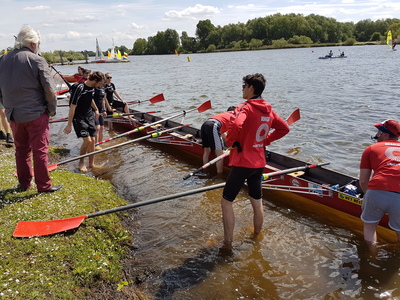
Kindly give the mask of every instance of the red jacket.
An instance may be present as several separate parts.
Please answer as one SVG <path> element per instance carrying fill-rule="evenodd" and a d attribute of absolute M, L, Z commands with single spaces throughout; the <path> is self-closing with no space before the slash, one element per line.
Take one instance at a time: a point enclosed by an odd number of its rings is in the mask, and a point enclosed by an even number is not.
<path fill-rule="evenodd" d="M 271 105 L 261 98 L 248 100 L 237 106 L 228 129 L 226 142 L 228 146 L 232 146 L 234 142 L 238 142 L 243 150 L 239 153 L 237 148 L 233 148 L 230 153 L 230 165 L 235 166 L 251 168 L 263 168 L 266 164 L 265 151 L 265 147 L 274 141 L 281 138 L 289 133 L 290 129 L 286 122 L 276 114 Z M 270 134 L 270 128 L 274 130 Z"/>

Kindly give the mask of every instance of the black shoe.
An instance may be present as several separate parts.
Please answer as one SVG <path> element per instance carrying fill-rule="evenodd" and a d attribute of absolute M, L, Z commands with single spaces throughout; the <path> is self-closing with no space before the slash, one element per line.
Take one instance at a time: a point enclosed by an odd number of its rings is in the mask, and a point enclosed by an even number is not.
<path fill-rule="evenodd" d="M 13 137 L 12 137 L 10 133 L 7 133 L 6 138 L 6 142 L 9 143 L 14 143 Z"/>
<path fill-rule="evenodd" d="M 19 184 L 13 189 L 18 192 L 22 192 L 27 191 L 30 187 L 30 186 L 26 188 L 22 188 L 20 184 Z"/>
<path fill-rule="evenodd" d="M 53 185 L 50 189 L 43 191 L 38 191 L 41 193 L 48 193 L 55 192 L 62 189 L 62 185 Z"/>
<path fill-rule="evenodd" d="M 5 133 L 1 130 L 0 131 L 0 140 L 5 140 L 6 138 L 6 137 Z"/>

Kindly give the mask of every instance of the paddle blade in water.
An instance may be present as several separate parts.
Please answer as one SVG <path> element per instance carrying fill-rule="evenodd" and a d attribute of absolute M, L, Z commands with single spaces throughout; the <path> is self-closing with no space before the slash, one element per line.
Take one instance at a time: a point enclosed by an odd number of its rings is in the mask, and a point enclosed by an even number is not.
<path fill-rule="evenodd" d="M 291 113 L 291 114 L 287 119 L 287 123 L 289 126 L 300 119 L 300 110 L 299 108 L 297 109 Z"/>
<path fill-rule="evenodd" d="M 149 99 L 150 102 L 153 103 L 157 103 L 165 100 L 164 96 L 161 92 L 161 94 L 159 94 Z"/>
<path fill-rule="evenodd" d="M 84 219 L 88 217 L 86 215 L 82 216 L 63 219 L 46 221 L 19 221 L 13 233 L 13 237 L 27 237 L 42 236 L 49 235 L 62 232 L 73 229 L 78 228 Z"/>
<path fill-rule="evenodd" d="M 212 107 L 211 104 L 211 100 L 209 100 L 200 105 L 197 109 L 199 113 L 203 112 L 211 108 Z"/>

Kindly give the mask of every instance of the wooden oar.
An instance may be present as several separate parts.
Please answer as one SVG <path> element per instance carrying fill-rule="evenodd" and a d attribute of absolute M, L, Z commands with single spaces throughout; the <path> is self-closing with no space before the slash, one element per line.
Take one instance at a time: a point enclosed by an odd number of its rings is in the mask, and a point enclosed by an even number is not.
<path fill-rule="evenodd" d="M 158 137 L 165 133 L 176 130 L 180 129 L 186 126 L 189 126 L 189 124 L 184 124 L 186 125 L 182 125 L 167 129 L 158 132 L 154 132 L 136 139 L 131 140 L 115 145 L 102 149 L 88 153 L 75 157 L 62 161 L 58 163 L 54 164 L 48 166 L 48 170 L 51 171 L 57 169 L 58 166 L 64 164 L 83 158 L 100 153 L 123 146 L 136 142 L 146 139 L 151 138 Z"/>
<path fill-rule="evenodd" d="M 121 117 L 126 116 L 141 114 L 158 113 L 161 111 L 149 111 L 147 112 L 141 112 L 123 113 L 114 113 L 106 116 L 105 119 Z M 68 118 L 64 117 L 66 118 L 53 119 L 49 121 L 50 123 L 63 122 L 68 121 Z"/>
<path fill-rule="evenodd" d="M 218 156 L 212 160 L 205 164 L 199 168 L 189 173 L 183 177 L 183 181 L 198 173 L 212 165 L 230 155 L 230 153 L 231 147 L 230 147 L 224 151 L 224 153 Z M 300 109 L 297 109 L 291 113 L 286 120 L 286 121 L 289 126 L 300 119 Z"/>
<path fill-rule="evenodd" d="M 111 118 L 115 118 L 120 117 L 133 115 L 142 114 L 147 114 L 158 113 L 161 111 L 150 111 L 146 112 L 140 112 L 124 113 L 114 113 L 106 116 L 105 119 Z"/>
<path fill-rule="evenodd" d="M 159 94 L 147 100 L 138 100 L 130 101 L 126 102 L 129 104 L 140 103 L 147 101 L 149 101 L 154 104 L 155 103 L 157 103 L 165 100 L 163 93 L 162 93 L 160 94 Z"/>
<path fill-rule="evenodd" d="M 13 237 L 25 237 L 44 236 L 63 232 L 69 230 L 75 229 L 79 227 L 85 218 L 86 219 L 118 212 L 147 205 L 178 198 L 203 192 L 225 187 L 225 183 L 221 183 L 213 185 L 174 194 L 140 202 L 130 204 L 102 211 L 96 212 L 86 215 L 63 219 L 44 221 L 19 221 L 13 233 Z M 263 174 L 263 178 L 268 178 L 272 176 L 278 176 L 306 169 L 318 167 L 329 163 L 323 164 L 315 164 L 283 170 L 265 174 Z"/>
<path fill-rule="evenodd" d="M 212 101 L 208 100 L 196 108 L 181 112 L 171 116 L 155 122 L 148 124 L 147 125 L 138 127 L 134 129 L 115 136 L 100 142 L 96 143 L 96 145 L 100 145 L 109 141 L 125 136 L 138 132 L 144 129 L 158 124 L 178 116 L 183 115 L 190 111 L 196 110 L 197 109 L 199 113 L 203 112 L 211 108 L 211 102 Z"/>

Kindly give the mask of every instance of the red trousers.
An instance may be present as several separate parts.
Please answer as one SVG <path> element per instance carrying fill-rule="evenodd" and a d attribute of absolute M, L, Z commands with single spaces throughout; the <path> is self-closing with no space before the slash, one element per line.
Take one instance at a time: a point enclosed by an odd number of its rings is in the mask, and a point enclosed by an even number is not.
<path fill-rule="evenodd" d="M 32 177 L 33 177 L 32 170 L 31 154 L 32 152 L 34 167 L 34 176 L 36 185 L 39 192 L 49 190 L 52 186 L 48 168 L 49 133 L 49 116 L 45 113 L 38 118 L 30 122 L 22 123 L 17 123 L 11 120 L 10 125 L 13 132 L 14 141 L 17 172 L 18 178 L 21 188 L 26 189 L 30 188 Z"/>

